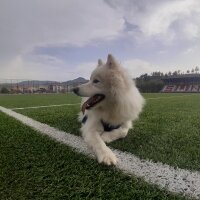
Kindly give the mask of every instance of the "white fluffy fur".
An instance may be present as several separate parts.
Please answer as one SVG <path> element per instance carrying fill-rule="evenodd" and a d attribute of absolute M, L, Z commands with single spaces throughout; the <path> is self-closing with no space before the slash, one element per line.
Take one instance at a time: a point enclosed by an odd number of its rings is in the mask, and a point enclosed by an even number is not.
<path fill-rule="evenodd" d="M 144 100 L 135 85 L 132 79 L 128 74 L 117 62 L 112 55 L 109 54 L 107 60 L 106 65 L 99 59 L 97 68 L 93 71 L 89 82 L 78 87 L 79 88 L 78 95 L 86 98 L 82 98 L 82 105 L 87 99 L 95 94 L 105 94 L 105 99 L 101 102 L 91 109 L 86 111 L 88 118 L 85 124 L 82 125 L 81 129 L 82 135 L 85 141 L 95 154 L 99 162 L 109 165 L 114 165 L 117 163 L 117 159 L 113 152 L 107 147 L 105 143 L 108 143 L 120 138 L 124 138 L 127 134 L 129 129 L 132 128 L 132 122 L 138 118 L 139 114 L 142 110 L 144 104 Z M 104 132 L 101 120 L 102 120 L 113 125 L 117 125 L 122 124 L 121 127 L 110 132 Z M 80 113 L 79 119 L 82 120 L 83 115 L 84 114 Z M 97 83 L 93 82 L 96 78 L 99 82 Z"/>

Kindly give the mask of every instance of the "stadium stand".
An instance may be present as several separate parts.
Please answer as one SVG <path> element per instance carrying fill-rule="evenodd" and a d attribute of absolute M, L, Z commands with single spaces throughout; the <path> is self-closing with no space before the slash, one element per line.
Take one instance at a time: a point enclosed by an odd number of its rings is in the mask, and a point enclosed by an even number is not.
<path fill-rule="evenodd" d="M 175 92 L 179 92 L 183 93 L 188 92 L 196 93 L 200 92 L 200 74 L 184 74 L 186 75 L 173 76 L 167 77 L 162 79 L 165 84 L 165 85 L 161 91 L 161 92 L 168 93 Z"/>
<path fill-rule="evenodd" d="M 173 91 L 177 88 L 176 87 L 175 85 L 168 85 L 164 86 L 164 88 L 162 90 L 162 92 L 175 92 Z"/>
<path fill-rule="evenodd" d="M 199 85 L 193 85 L 192 90 L 192 92 L 199 92 Z"/>
<path fill-rule="evenodd" d="M 191 92 L 192 90 L 192 85 L 186 85 L 186 90 L 184 91 L 188 92 Z"/>

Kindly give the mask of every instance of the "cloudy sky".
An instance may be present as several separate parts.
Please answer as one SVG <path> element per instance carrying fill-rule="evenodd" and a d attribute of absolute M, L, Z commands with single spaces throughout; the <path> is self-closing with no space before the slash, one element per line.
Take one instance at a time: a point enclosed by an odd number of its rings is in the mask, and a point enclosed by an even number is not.
<path fill-rule="evenodd" d="M 200 65 L 200 0 L 194 0 L 105 0 L 11 0 L 0 0 L 0 79 L 21 79 L 54 80 L 62 81 L 72 79 L 81 76 L 87 78 L 96 65 L 98 58 L 106 59 L 107 53 L 112 53 L 122 65 L 128 69 L 134 78 L 141 74 L 159 70 L 165 72 L 178 69 L 185 71 L 194 67 Z"/>

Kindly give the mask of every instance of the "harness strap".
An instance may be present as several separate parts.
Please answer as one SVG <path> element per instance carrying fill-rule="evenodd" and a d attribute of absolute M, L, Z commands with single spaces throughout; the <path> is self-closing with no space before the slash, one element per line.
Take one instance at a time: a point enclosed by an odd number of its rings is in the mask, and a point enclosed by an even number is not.
<path fill-rule="evenodd" d="M 104 131 L 109 132 L 115 129 L 117 129 L 121 127 L 121 124 L 117 125 L 115 125 L 115 126 L 103 121 L 102 119 L 101 122 L 104 128 Z"/>
<path fill-rule="evenodd" d="M 121 127 L 121 123 L 120 125 L 117 125 L 115 126 L 105 122 L 102 120 L 101 119 L 101 123 L 104 129 L 104 131 L 109 132 L 110 132 L 115 129 L 117 129 Z M 88 117 L 89 116 L 85 115 L 82 120 L 82 123 L 85 124 L 88 118 Z"/>
<path fill-rule="evenodd" d="M 88 118 L 88 117 L 89 116 L 85 115 L 82 120 L 81 122 L 84 124 L 85 124 Z"/>

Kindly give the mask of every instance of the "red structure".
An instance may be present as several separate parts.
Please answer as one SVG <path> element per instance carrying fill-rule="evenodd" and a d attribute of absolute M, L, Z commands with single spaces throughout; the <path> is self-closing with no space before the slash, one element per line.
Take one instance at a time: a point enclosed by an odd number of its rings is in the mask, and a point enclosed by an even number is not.
<path fill-rule="evenodd" d="M 167 93 L 171 93 L 173 92 L 178 93 L 176 92 L 185 93 L 189 92 L 192 93 L 200 93 L 200 74 L 188 74 L 186 75 L 172 76 L 164 78 L 162 80 L 165 84 L 165 85 L 161 91 L 162 92 Z"/>

